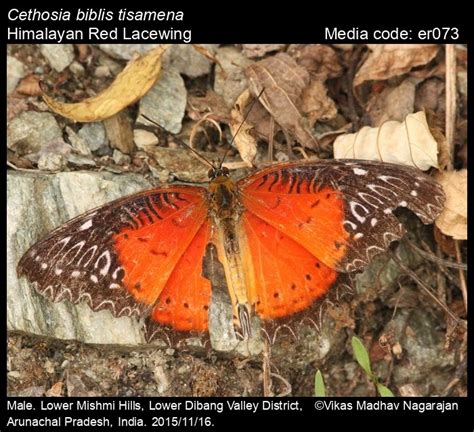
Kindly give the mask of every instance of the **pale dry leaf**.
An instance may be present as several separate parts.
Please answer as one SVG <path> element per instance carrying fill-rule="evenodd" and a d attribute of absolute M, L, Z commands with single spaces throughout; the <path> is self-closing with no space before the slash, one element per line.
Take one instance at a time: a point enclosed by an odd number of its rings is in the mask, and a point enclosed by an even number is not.
<path fill-rule="evenodd" d="M 436 225 L 442 233 L 451 237 L 457 240 L 467 240 L 467 170 L 463 169 L 459 171 L 443 171 L 436 174 L 435 178 L 443 187 L 446 197 L 444 208 L 442 212 L 435 221 Z"/>
<path fill-rule="evenodd" d="M 354 159 L 375 160 L 417 167 L 422 170 L 426 170 L 431 167 L 438 167 L 438 144 L 431 133 L 427 122 L 425 113 L 421 111 L 407 116 L 404 122 L 388 121 L 377 128 L 364 127 L 356 133 L 339 136 L 334 143 L 334 159 Z"/>
<path fill-rule="evenodd" d="M 300 111 L 303 91 L 310 83 L 309 73 L 295 62 L 291 57 L 284 53 L 280 53 L 255 63 L 246 68 L 245 72 L 249 83 L 249 90 L 255 97 L 264 91 L 260 98 L 260 102 L 282 128 L 293 135 L 299 143 L 308 148 L 316 148 L 317 142 L 309 128 L 307 119 L 302 116 Z"/>
<path fill-rule="evenodd" d="M 151 50 L 146 54 L 130 62 L 116 78 L 110 86 L 96 96 L 89 98 L 77 103 L 62 103 L 43 93 L 43 98 L 50 108 L 55 112 L 74 121 L 85 122 L 90 122 L 99 121 L 111 117 L 138 100 L 152 87 L 159 77 L 161 68 L 161 58 L 163 54 L 169 47 L 169 45 L 161 45 L 156 48 Z"/>
<path fill-rule="evenodd" d="M 252 136 L 250 132 L 253 128 L 250 124 L 244 121 L 244 113 L 246 108 L 253 99 L 249 90 L 245 90 L 237 99 L 234 107 L 231 112 L 231 121 L 230 126 L 234 140 L 235 145 L 243 161 L 249 166 L 253 166 L 253 161 L 257 153 L 257 144 L 256 139 Z"/>
<path fill-rule="evenodd" d="M 368 46 L 371 51 L 367 58 L 355 75 L 353 84 L 355 88 L 367 80 L 383 80 L 406 73 L 414 67 L 426 64 L 432 60 L 436 55 L 440 45 L 424 44 L 369 44 Z"/>
<path fill-rule="evenodd" d="M 308 119 L 310 126 L 313 126 L 316 121 L 321 120 L 328 120 L 334 118 L 337 113 L 337 108 L 333 100 L 328 97 L 326 88 L 323 82 L 319 80 L 312 80 L 309 86 L 308 86 L 303 90 L 301 107 L 302 111 Z"/>

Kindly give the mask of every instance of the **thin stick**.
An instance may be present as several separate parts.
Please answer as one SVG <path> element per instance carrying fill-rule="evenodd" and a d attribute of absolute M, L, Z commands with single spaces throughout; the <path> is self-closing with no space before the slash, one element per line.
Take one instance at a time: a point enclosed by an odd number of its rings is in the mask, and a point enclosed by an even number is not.
<path fill-rule="evenodd" d="M 463 270 L 467 270 L 467 265 L 464 263 L 458 263 L 448 260 L 439 257 L 418 247 L 418 246 L 411 241 L 406 238 L 404 240 L 408 245 L 412 249 L 417 253 L 423 257 L 442 266 L 444 266 Z"/>
<path fill-rule="evenodd" d="M 446 98 L 445 125 L 446 138 L 451 157 L 454 153 L 454 141 L 456 117 L 456 59 L 455 44 L 445 44 L 445 63 L 446 67 L 445 84 L 446 89 L 445 92 Z M 453 168 L 452 160 L 449 160 L 448 170 L 452 170 Z"/>
<path fill-rule="evenodd" d="M 432 291 L 430 287 L 422 280 L 418 276 L 416 273 L 404 265 L 395 253 L 391 253 L 392 258 L 399 266 L 402 270 L 406 273 L 417 283 L 421 286 L 426 294 L 446 312 L 454 321 L 454 322 L 458 324 L 462 322 L 449 308 L 446 304 L 439 299 L 437 297 Z"/>
<path fill-rule="evenodd" d="M 270 116 L 270 129 L 268 146 L 268 150 L 267 157 L 269 162 L 272 162 L 273 160 L 274 139 L 274 137 L 275 121 L 273 116 Z"/>
<path fill-rule="evenodd" d="M 460 287 L 463 298 L 465 309 L 467 313 L 468 305 L 468 297 L 467 286 L 465 278 L 464 273 L 460 268 L 459 271 Z M 459 263 L 462 259 L 460 249 L 459 241 L 455 240 L 454 244 L 455 246 L 456 258 Z"/>
<path fill-rule="evenodd" d="M 264 338 L 263 362 L 263 395 L 266 397 L 270 397 L 274 396 L 272 389 L 272 385 L 270 365 L 270 359 L 271 353 L 270 344 L 267 338 Z"/>
<path fill-rule="evenodd" d="M 446 50 L 446 137 L 451 156 L 452 158 L 454 154 L 454 142 L 456 119 L 456 53 L 454 44 L 446 44 L 445 48 Z M 460 268 L 459 270 L 460 286 L 466 311 L 467 311 L 468 302 L 467 287 L 464 274 Z M 455 240 L 456 259 L 458 263 L 462 263 L 462 259 L 460 251 L 459 241 Z M 452 159 L 451 159 L 448 166 L 448 170 L 452 170 L 453 166 Z"/>

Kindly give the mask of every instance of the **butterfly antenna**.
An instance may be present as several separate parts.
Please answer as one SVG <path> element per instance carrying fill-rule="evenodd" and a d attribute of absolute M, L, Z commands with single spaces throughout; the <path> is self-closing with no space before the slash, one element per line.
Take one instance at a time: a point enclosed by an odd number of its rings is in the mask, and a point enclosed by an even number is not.
<path fill-rule="evenodd" d="M 258 95 L 252 102 L 250 106 L 245 115 L 243 120 L 239 126 L 236 132 L 233 136 L 230 143 L 229 147 L 226 150 L 220 163 L 219 168 L 222 168 L 222 166 L 224 162 L 226 156 L 240 130 L 248 117 L 257 100 L 259 100 L 263 93 L 265 89 L 266 88 L 262 88 L 262 89 Z"/>
<path fill-rule="evenodd" d="M 181 145 L 188 149 L 203 163 L 208 165 L 213 169 L 215 169 L 215 165 L 211 162 L 192 147 L 186 143 L 181 139 L 174 135 L 173 136 L 174 140 L 180 144 Z M 169 132 L 163 127 L 155 121 L 143 114 L 140 115 L 147 120 L 149 122 L 156 126 L 160 129 L 168 134 Z"/>

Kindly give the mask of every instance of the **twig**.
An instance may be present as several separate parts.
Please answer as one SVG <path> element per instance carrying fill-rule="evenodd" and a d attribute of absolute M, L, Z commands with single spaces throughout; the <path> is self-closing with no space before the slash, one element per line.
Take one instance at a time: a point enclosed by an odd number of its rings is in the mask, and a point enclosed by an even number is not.
<path fill-rule="evenodd" d="M 263 362 L 263 395 L 266 397 L 270 397 L 274 396 L 272 389 L 272 384 L 271 377 L 272 375 L 270 369 L 270 361 L 271 351 L 270 344 L 267 338 L 264 338 Z"/>
<path fill-rule="evenodd" d="M 468 306 L 468 299 L 467 286 L 465 278 L 463 271 L 460 268 L 459 271 L 460 287 L 463 298 L 465 309 L 466 313 L 467 312 Z M 456 258 L 459 263 L 462 259 L 460 250 L 459 241 L 455 239 L 454 246 L 455 244 Z"/>
<path fill-rule="evenodd" d="M 454 44 L 446 44 L 446 116 L 446 138 L 448 146 L 452 158 L 454 154 L 454 142 L 456 119 L 456 53 Z M 468 303 L 467 289 L 465 277 L 461 269 L 459 269 L 460 286 L 466 311 L 467 311 Z M 462 262 L 459 244 L 459 240 L 454 240 L 456 253 L 456 259 L 458 263 Z M 453 163 L 451 158 L 448 165 L 448 170 L 453 170 Z"/>
<path fill-rule="evenodd" d="M 414 271 L 405 266 L 395 253 L 391 253 L 392 258 L 400 267 L 404 272 L 412 278 L 415 282 L 421 286 L 426 294 L 436 303 L 458 324 L 463 323 L 449 308 L 446 304 L 439 299 L 437 297 L 432 291 L 430 287 L 422 280 L 418 276 Z"/>
<path fill-rule="evenodd" d="M 456 116 L 456 59 L 455 44 L 446 44 L 445 49 L 446 78 L 445 87 L 446 103 L 445 120 L 446 124 L 445 129 L 447 142 L 451 157 L 454 153 L 454 140 Z M 453 168 L 452 160 L 449 160 L 448 165 L 448 170 L 452 170 Z"/>
<path fill-rule="evenodd" d="M 267 158 L 269 162 L 272 162 L 273 160 L 274 139 L 274 137 L 275 121 L 273 116 L 270 116 L 270 131 L 269 136 L 268 149 Z"/>
<path fill-rule="evenodd" d="M 440 265 L 444 266 L 463 270 L 467 270 L 467 265 L 463 263 L 456 263 L 449 260 L 446 260 L 431 253 L 423 250 L 416 245 L 411 241 L 406 238 L 403 240 L 406 241 L 409 247 L 411 248 L 420 255 L 425 258 Z"/>

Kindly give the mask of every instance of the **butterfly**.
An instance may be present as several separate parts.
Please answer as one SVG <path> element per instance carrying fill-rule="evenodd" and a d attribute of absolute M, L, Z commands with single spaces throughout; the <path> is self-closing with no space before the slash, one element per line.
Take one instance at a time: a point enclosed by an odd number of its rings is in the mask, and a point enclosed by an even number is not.
<path fill-rule="evenodd" d="M 326 160 L 280 163 L 257 171 L 237 181 L 232 180 L 227 169 L 220 164 L 210 170 L 208 187 L 176 185 L 148 190 L 119 199 L 80 215 L 54 230 L 28 250 L 17 264 L 17 276 L 25 276 L 40 293 L 54 301 L 87 302 L 94 311 L 108 309 L 116 316 L 147 316 L 154 323 L 176 331 L 205 333 L 208 329 L 212 287 L 211 281 L 204 276 L 202 263 L 209 243 L 214 245 L 223 268 L 236 327 L 245 339 L 251 335 L 251 320 L 255 314 L 265 323 L 294 316 L 320 302 L 337 283 L 341 275 L 363 269 L 375 255 L 386 250 L 391 242 L 404 236 L 404 228 L 392 212 L 398 207 L 408 207 L 426 224 L 432 223 L 442 209 L 445 198 L 442 188 L 430 177 L 411 167 L 373 161 L 351 160 Z"/>

